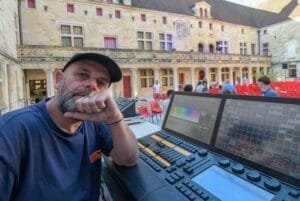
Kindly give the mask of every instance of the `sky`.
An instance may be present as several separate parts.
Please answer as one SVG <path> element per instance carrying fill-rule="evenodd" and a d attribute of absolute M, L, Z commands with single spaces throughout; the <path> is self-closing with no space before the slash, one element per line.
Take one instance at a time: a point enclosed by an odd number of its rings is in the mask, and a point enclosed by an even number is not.
<path fill-rule="evenodd" d="M 235 3 L 244 5 L 249 6 L 254 6 L 259 3 L 263 2 L 265 0 L 226 0 L 229 1 L 233 2 Z"/>

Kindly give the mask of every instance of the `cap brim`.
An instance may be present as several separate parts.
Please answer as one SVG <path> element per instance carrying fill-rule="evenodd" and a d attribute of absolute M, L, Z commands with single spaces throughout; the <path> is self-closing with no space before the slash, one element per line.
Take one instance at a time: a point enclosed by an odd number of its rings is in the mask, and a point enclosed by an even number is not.
<path fill-rule="evenodd" d="M 120 81 L 122 77 L 122 73 L 120 68 L 116 62 L 107 56 L 101 54 L 95 53 L 77 53 L 79 54 L 75 54 L 65 65 L 62 71 L 66 71 L 64 70 L 72 63 L 82 60 L 91 60 L 99 63 L 107 69 L 110 75 L 110 82 L 116 82 Z"/>

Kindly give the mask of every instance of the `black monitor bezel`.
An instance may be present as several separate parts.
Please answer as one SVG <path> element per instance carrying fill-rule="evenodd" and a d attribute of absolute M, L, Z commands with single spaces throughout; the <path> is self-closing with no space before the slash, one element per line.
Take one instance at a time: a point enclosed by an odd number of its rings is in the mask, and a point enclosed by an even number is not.
<path fill-rule="evenodd" d="M 169 105 L 162 125 L 162 129 L 175 135 L 181 138 L 188 140 L 194 144 L 199 145 L 219 154 L 221 154 L 245 165 L 258 170 L 266 174 L 277 178 L 283 181 L 293 185 L 300 188 L 300 179 L 291 176 L 270 168 L 259 164 L 228 152 L 223 150 L 216 147 L 216 140 L 220 124 L 226 101 L 226 100 L 231 99 L 237 100 L 252 101 L 256 101 L 276 103 L 291 104 L 296 105 L 300 105 L 300 100 L 294 98 L 272 97 L 255 96 L 237 95 L 210 94 L 201 93 L 181 92 L 174 92 Z M 194 96 L 216 98 L 220 98 L 220 104 L 219 109 L 214 126 L 211 140 L 209 144 L 204 143 L 177 132 L 169 129 L 165 127 L 167 119 L 168 118 L 171 106 L 176 95 L 181 95 Z"/>
<path fill-rule="evenodd" d="M 191 142 L 194 144 L 202 146 L 207 148 L 211 145 L 214 135 L 214 134 L 216 131 L 216 126 L 215 126 L 219 117 L 221 117 L 220 112 L 221 112 L 220 110 L 222 102 L 222 98 L 220 95 L 210 94 L 206 94 L 204 95 L 199 93 L 183 92 L 175 91 L 172 96 L 162 125 L 162 130 L 164 130 L 173 134 L 178 137 L 189 140 Z M 198 96 L 208 97 L 209 98 L 220 99 L 220 103 L 217 114 L 215 124 L 213 130 L 211 139 L 209 143 L 207 144 L 203 142 L 199 141 L 195 139 L 182 134 L 173 130 L 166 128 L 166 122 L 169 115 L 170 110 L 172 103 L 173 105 L 174 97 L 177 95 Z"/>

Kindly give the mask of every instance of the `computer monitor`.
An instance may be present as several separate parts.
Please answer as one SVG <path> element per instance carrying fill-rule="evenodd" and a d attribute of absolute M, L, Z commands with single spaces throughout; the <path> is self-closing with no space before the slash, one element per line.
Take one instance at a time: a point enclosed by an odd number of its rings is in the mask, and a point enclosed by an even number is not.
<path fill-rule="evenodd" d="M 168 114 L 167 114 L 163 129 L 166 129 L 175 133 L 188 137 L 205 144 L 210 144 L 212 137 L 215 123 L 220 106 L 221 98 L 215 97 L 211 97 L 196 95 L 191 93 L 185 94 L 178 94 L 174 93 L 172 103 L 170 106 Z"/>
<path fill-rule="evenodd" d="M 279 102 L 267 102 L 250 100 L 226 99 L 222 116 L 216 139 L 215 147 L 229 153 L 246 159 L 270 169 L 278 171 L 284 175 L 288 175 L 296 179 L 300 179 L 300 105 L 291 104 Z"/>

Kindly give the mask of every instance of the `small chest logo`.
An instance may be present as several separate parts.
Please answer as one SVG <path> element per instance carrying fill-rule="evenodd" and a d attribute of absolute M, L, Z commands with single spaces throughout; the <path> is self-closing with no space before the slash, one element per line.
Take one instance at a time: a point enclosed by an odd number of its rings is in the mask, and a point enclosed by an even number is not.
<path fill-rule="evenodd" d="M 90 163 L 93 163 L 98 160 L 102 158 L 101 157 L 102 154 L 100 149 L 95 151 L 89 155 Z"/>

